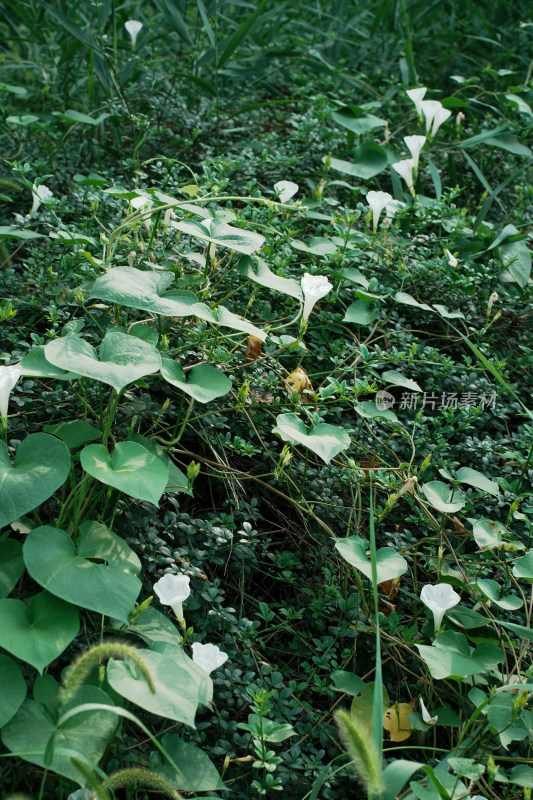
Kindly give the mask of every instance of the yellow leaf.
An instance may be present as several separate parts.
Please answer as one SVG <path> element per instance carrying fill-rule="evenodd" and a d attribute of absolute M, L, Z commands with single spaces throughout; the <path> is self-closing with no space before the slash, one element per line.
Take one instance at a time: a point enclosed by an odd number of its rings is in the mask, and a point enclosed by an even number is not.
<path fill-rule="evenodd" d="M 289 393 L 292 397 L 292 392 L 297 392 L 301 397 L 303 402 L 312 402 L 308 392 L 314 392 L 310 381 L 306 373 L 300 368 L 296 368 L 285 380 L 285 381 L 289 389 Z"/>
<path fill-rule="evenodd" d="M 408 715 L 414 712 L 411 705 L 407 703 L 396 703 L 384 712 L 383 721 L 383 726 L 385 730 L 389 732 L 391 741 L 396 742 L 400 742 L 409 738 L 411 734 L 411 730 L 408 720 Z"/>

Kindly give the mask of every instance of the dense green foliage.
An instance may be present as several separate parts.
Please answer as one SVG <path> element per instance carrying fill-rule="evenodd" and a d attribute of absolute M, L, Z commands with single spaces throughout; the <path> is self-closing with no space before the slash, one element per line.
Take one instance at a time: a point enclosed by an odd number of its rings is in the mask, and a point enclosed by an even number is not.
<path fill-rule="evenodd" d="M 346 796 L 410 800 L 529 799 L 533 782 L 533 630 L 533 406 L 531 402 L 531 137 L 533 122 L 528 3 L 400 0 L 229 3 L 224 0 L 72 1 L 3 0 L 0 18 L 0 364 L 0 793 L 2 797 L 76 800 L 173 796 L 333 800 Z"/>

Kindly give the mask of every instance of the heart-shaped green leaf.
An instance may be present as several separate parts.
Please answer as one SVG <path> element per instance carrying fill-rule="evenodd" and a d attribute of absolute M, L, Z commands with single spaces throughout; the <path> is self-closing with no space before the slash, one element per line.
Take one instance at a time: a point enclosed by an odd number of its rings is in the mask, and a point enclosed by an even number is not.
<path fill-rule="evenodd" d="M 295 249 L 315 255 L 329 255 L 334 253 L 338 250 L 336 244 L 329 238 L 317 237 L 313 237 L 308 244 L 305 243 L 299 240 L 294 239 L 290 241 L 291 246 Z"/>
<path fill-rule="evenodd" d="M 440 481 L 430 481 L 422 486 L 422 490 L 428 501 L 434 508 L 444 513 L 453 513 L 459 511 L 464 505 L 466 501 L 464 496 L 460 491 L 456 490 L 452 493 L 448 485 Z"/>
<path fill-rule="evenodd" d="M 121 305 L 171 317 L 181 317 L 194 316 L 213 324 L 232 328 L 255 336 L 264 341 L 268 335 L 263 331 L 222 306 L 213 310 L 203 303 L 198 303 L 195 295 L 187 291 L 170 291 L 163 294 L 164 290 L 174 279 L 174 274 L 167 272 L 147 272 L 127 267 L 116 267 L 99 277 L 93 285 L 90 297 L 101 299 Z"/>
<path fill-rule="evenodd" d="M 437 679 L 443 679 L 451 677 L 460 678 L 483 672 L 490 667 L 502 662 L 504 657 L 500 648 L 491 643 L 483 642 L 471 653 L 466 635 L 452 631 L 445 631 L 444 633 L 436 637 L 432 646 L 422 645 L 415 645 L 426 663 L 432 676 Z"/>
<path fill-rule="evenodd" d="M 11 464 L 6 444 L 0 441 L 0 527 L 4 526 L 37 507 L 51 496 L 66 481 L 70 468 L 70 454 L 64 443 L 52 436 L 42 433 L 35 433 L 28 436 L 22 441 L 16 453 L 13 465 Z"/>
<path fill-rule="evenodd" d="M 250 254 L 260 249 L 265 240 L 263 236 L 255 232 L 241 229 L 231 226 L 221 219 L 213 218 L 212 219 L 196 220 L 190 219 L 179 221 L 171 221 L 170 226 L 196 238 L 246 254 Z"/>
<path fill-rule="evenodd" d="M 48 362 L 45 355 L 44 346 L 35 346 L 23 357 L 19 364 L 22 375 L 33 377 L 49 377 L 64 380 L 72 380 L 79 377 L 78 373 L 65 370 L 55 366 Z"/>
<path fill-rule="evenodd" d="M 363 573 L 367 578 L 372 579 L 372 566 L 366 552 L 367 543 L 358 536 L 351 536 L 343 539 L 336 540 L 335 547 L 344 559 Z M 392 548 L 384 547 L 379 549 L 376 554 L 377 578 L 378 584 L 398 577 L 405 573 L 408 567 L 406 560 Z"/>
<path fill-rule="evenodd" d="M 52 434 L 64 441 L 70 451 L 75 449 L 86 443 L 94 441 L 101 438 L 101 431 L 83 420 L 72 420 L 63 422 L 53 425 L 47 425 L 43 427 L 44 432 Z"/>
<path fill-rule="evenodd" d="M 180 389 L 201 403 L 209 402 L 228 393 L 232 385 L 231 380 L 219 370 L 211 365 L 201 364 L 193 367 L 186 377 L 183 369 L 177 362 L 166 358 L 162 358 L 161 374 L 166 381 Z"/>
<path fill-rule="evenodd" d="M 343 428 L 325 423 L 319 423 L 308 433 L 304 423 L 295 413 L 277 415 L 276 426 L 272 431 L 279 434 L 284 441 L 301 444 L 310 449 L 323 459 L 326 463 L 330 463 L 331 459 L 339 453 L 349 447 L 351 442 L 349 435 Z"/>
<path fill-rule="evenodd" d="M 15 714 L 26 696 L 26 683 L 20 668 L 12 659 L 7 656 L 0 654 L 0 728 L 2 728 Z"/>
<path fill-rule="evenodd" d="M 331 115 L 334 121 L 359 136 L 368 133 L 377 128 L 386 126 L 388 122 L 371 114 L 360 113 L 358 114 L 347 105 L 337 110 L 333 111 Z"/>
<path fill-rule="evenodd" d="M 516 610 L 522 607 L 524 601 L 519 596 L 515 595 L 500 596 L 501 587 L 497 582 L 489 579 L 478 579 L 476 583 L 479 589 L 494 603 L 501 608 L 508 610 Z"/>
<path fill-rule="evenodd" d="M 144 677 L 138 673 L 134 664 L 127 662 L 110 659 L 107 668 L 107 677 L 112 688 L 125 698 L 151 713 L 195 727 L 194 719 L 198 703 L 198 691 L 197 682 L 189 672 L 177 664 L 173 656 L 146 650 L 139 650 L 139 654 L 145 663 L 155 683 L 156 692 L 152 693 Z"/>
<path fill-rule="evenodd" d="M 111 456 L 104 446 L 96 444 L 87 445 L 81 452 L 80 457 L 81 464 L 84 470 L 93 477 L 105 484 L 113 487 L 135 498 L 148 501 L 157 505 L 161 496 L 165 490 L 168 478 L 167 468 L 163 462 L 140 445 L 130 441 L 125 441 L 117 444 Z"/>
<path fill-rule="evenodd" d="M 279 276 L 270 270 L 266 262 L 259 258 L 253 258 L 249 256 L 244 256 L 240 259 L 238 267 L 240 274 L 256 283 L 279 292 L 293 297 L 299 300 L 303 299 L 300 285 L 296 280 Z"/>
<path fill-rule="evenodd" d="M 359 299 L 350 305 L 346 311 L 344 318 L 344 321 L 365 325 L 370 324 L 379 317 L 380 311 L 379 307 L 376 307 L 363 299 Z"/>
<path fill-rule="evenodd" d="M 154 441 L 138 434 L 131 434 L 130 440 L 138 443 L 163 462 L 167 468 L 168 478 L 165 490 L 166 493 L 186 492 L 190 494 L 188 478 L 177 466 L 161 446 Z"/>
<path fill-rule="evenodd" d="M 457 472 L 455 478 L 458 482 L 467 484 L 494 496 L 499 496 L 499 487 L 497 483 L 489 479 L 482 473 L 468 467 L 462 467 Z"/>
<path fill-rule="evenodd" d="M 77 634 L 79 626 L 78 614 L 75 607 L 44 591 L 30 598 L 27 605 L 20 600 L 7 598 L 0 600 L 0 642 L 5 650 L 33 666 L 40 672 L 60 655 Z"/>
<path fill-rule="evenodd" d="M 161 365 L 161 359 L 158 351 L 151 345 L 138 338 L 119 331 L 109 331 L 102 341 L 98 358 L 96 351 L 88 342 L 76 336 L 68 336 L 55 339 L 44 347 L 46 359 L 54 365 L 63 369 L 75 367 L 77 374 L 109 384 L 119 391 L 129 384 L 146 375 L 157 372 Z"/>
<path fill-rule="evenodd" d="M 168 734 L 162 738 L 161 743 L 165 750 L 180 769 L 180 773 L 176 773 L 175 769 L 162 759 L 158 752 L 153 751 L 150 757 L 150 770 L 163 776 L 175 788 L 182 791 L 192 792 L 219 791 L 227 788 L 220 778 L 216 768 L 207 755 L 201 748 L 183 741 L 176 734 Z"/>
<path fill-rule="evenodd" d="M 22 544 L 15 540 L 9 538 L 0 542 L 0 599 L 8 596 L 18 581 L 24 571 L 24 564 L 22 554 Z"/>
<path fill-rule="evenodd" d="M 356 177 L 366 179 L 370 179 L 384 170 L 387 165 L 387 155 L 385 150 L 380 146 L 373 142 L 366 142 L 356 148 L 353 154 L 353 161 L 348 161 L 335 158 L 331 158 L 331 168 Z"/>
<path fill-rule="evenodd" d="M 533 581 L 533 549 L 529 549 L 524 556 L 518 559 L 515 563 L 512 571 L 515 577 Z"/>
<path fill-rule="evenodd" d="M 49 769 L 53 772 L 66 777 L 82 786 L 86 784 L 86 776 L 72 763 L 71 756 L 77 757 L 87 765 L 87 761 L 96 765 L 103 755 L 116 725 L 116 714 L 100 710 L 86 711 L 72 717 L 58 728 L 54 717 L 45 705 L 33 700 L 26 700 L 12 719 L 2 730 L 2 738 L 5 745 L 11 752 L 34 764 L 44 767 L 47 762 L 50 741 L 55 732 L 53 755 Z M 71 705 L 80 705 L 88 703 L 99 703 L 113 707 L 113 702 L 107 694 L 95 686 L 80 686 Z M 69 710 L 68 704 L 65 710 Z"/>
<path fill-rule="evenodd" d="M 123 540 L 102 524 L 88 521 L 80 527 L 77 547 L 65 531 L 48 526 L 37 527 L 27 536 L 23 549 L 26 567 L 32 578 L 52 593 L 75 605 L 105 614 L 125 623 L 141 589 L 141 583 L 136 576 L 140 570 L 139 559 Z M 90 559 L 97 559 L 106 563 L 96 563 Z"/>

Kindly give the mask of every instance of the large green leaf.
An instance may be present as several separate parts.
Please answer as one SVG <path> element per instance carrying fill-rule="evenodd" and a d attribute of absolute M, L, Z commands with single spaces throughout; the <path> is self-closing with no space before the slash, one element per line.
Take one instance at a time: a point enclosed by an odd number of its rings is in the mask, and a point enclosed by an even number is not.
<path fill-rule="evenodd" d="M 166 487 L 168 479 L 168 472 L 166 466 L 160 459 L 138 443 L 129 441 L 117 443 L 112 456 L 103 445 L 93 444 L 88 445 L 80 452 L 80 459 L 83 469 L 90 475 L 105 484 L 113 487 L 135 498 L 145 500 L 157 505 Z"/>
<path fill-rule="evenodd" d="M 467 638 L 464 634 L 452 631 L 446 631 L 435 639 L 432 646 L 420 645 L 416 646 L 434 678 L 439 679 L 453 677 L 458 679 L 483 672 L 490 667 L 493 667 L 504 660 L 504 656 L 500 648 L 491 643 L 483 642 L 471 653 Z"/>
<path fill-rule="evenodd" d="M 351 442 L 350 437 L 343 428 L 325 423 L 319 423 L 308 433 L 304 422 L 294 413 L 277 415 L 276 426 L 272 432 L 278 433 L 284 441 L 301 444 L 314 452 L 328 464 L 335 455 L 349 448 Z"/>
<path fill-rule="evenodd" d="M 24 571 L 24 564 L 22 554 L 22 544 L 16 540 L 8 538 L 0 542 L 0 599 L 8 596 L 18 581 Z"/>
<path fill-rule="evenodd" d="M 78 374 L 109 384 L 119 391 L 129 384 L 146 375 L 157 372 L 161 365 L 161 358 L 156 348 L 138 338 L 119 331 L 109 331 L 101 342 L 99 358 L 95 349 L 86 341 L 76 336 L 68 336 L 55 339 L 45 346 L 45 355 L 47 360 L 54 365 L 63 369 L 75 368 Z"/>
<path fill-rule="evenodd" d="M 18 448 L 12 466 L 5 442 L 0 442 L 0 527 L 4 526 L 36 508 L 53 494 L 66 481 L 70 468 L 70 454 L 64 443 L 52 436 L 42 433 L 35 433 L 26 437 Z"/>
<path fill-rule="evenodd" d="M 526 241 L 521 240 L 510 242 L 504 244 L 499 247 L 499 255 L 507 271 L 500 277 L 506 282 L 515 281 L 522 289 L 526 286 L 529 280 L 531 274 L 532 260 L 532 256 Z"/>
<path fill-rule="evenodd" d="M 335 547 L 344 559 L 363 573 L 368 579 L 372 580 L 372 564 L 366 553 L 367 542 L 357 536 L 350 536 L 345 538 L 336 540 Z M 405 573 L 408 567 L 406 560 L 390 547 L 379 548 L 376 554 L 377 580 L 378 584 L 398 577 Z"/>
<path fill-rule="evenodd" d="M 44 591 L 29 599 L 27 605 L 20 600 L 8 598 L 0 600 L 0 641 L 3 648 L 16 657 L 32 665 L 40 672 L 60 655 L 77 634 L 79 626 L 79 618 L 75 607 Z"/>
<path fill-rule="evenodd" d="M 44 350 L 44 346 L 35 346 L 23 357 L 19 364 L 22 375 L 28 376 L 56 378 L 62 380 L 72 380 L 79 377 L 78 373 L 62 369 L 53 365 L 47 361 Z"/>
<path fill-rule="evenodd" d="M 497 497 L 499 493 L 499 488 L 498 484 L 488 478 L 482 473 L 468 467 L 462 467 L 456 472 L 455 479 L 459 482 L 472 486 Z"/>
<path fill-rule="evenodd" d="M 299 300 L 303 299 L 300 285 L 297 281 L 291 278 L 285 278 L 278 275 L 271 271 L 266 262 L 259 258 L 254 259 L 249 256 L 244 256 L 240 259 L 238 267 L 240 274 L 256 283 L 279 292 L 293 297 Z"/>
<path fill-rule="evenodd" d="M 533 581 L 533 549 L 530 549 L 525 555 L 517 560 L 514 565 L 512 571 L 515 577 Z"/>
<path fill-rule="evenodd" d="M 111 659 L 107 666 L 107 678 L 113 689 L 125 698 L 151 713 L 195 727 L 194 719 L 198 703 L 198 689 L 197 682 L 193 676 L 176 662 L 172 655 L 154 652 L 150 650 L 139 650 L 139 654 L 145 663 L 154 681 L 156 692 L 152 692 L 144 677 L 139 673 L 133 663 Z"/>
<path fill-rule="evenodd" d="M 464 505 L 466 501 L 464 496 L 460 491 L 456 490 L 452 492 L 447 484 L 440 481 L 430 481 L 422 486 L 422 490 L 428 501 L 434 508 L 444 513 L 453 513 L 459 511 Z"/>
<path fill-rule="evenodd" d="M 183 369 L 177 362 L 166 358 L 162 358 L 161 374 L 166 381 L 202 403 L 207 403 L 228 393 L 232 386 L 231 380 L 217 368 L 207 364 L 201 364 L 192 368 L 187 377 Z"/>
<path fill-rule="evenodd" d="M 24 700 L 26 695 L 26 683 L 20 668 L 12 659 L 5 655 L 0 654 L 0 729 L 13 717 Z"/>
<path fill-rule="evenodd" d="M 386 119 L 379 118 L 371 114 L 355 113 L 350 107 L 346 106 L 332 112 L 332 116 L 333 120 L 345 128 L 357 135 L 363 135 L 371 131 L 380 127 L 384 127 L 387 123 Z"/>
<path fill-rule="evenodd" d="M 378 305 L 367 302 L 363 299 L 359 299 L 351 304 L 346 311 L 343 321 L 351 322 L 357 324 L 368 325 L 375 321 L 381 313 Z"/>
<path fill-rule="evenodd" d="M 373 142 L 366 142 L 356 148 L 354 152 L 352 161 L 348 161 L 335 158 L 331 158 L 331 168 L 352 176 L 364 179 L 369 179 L 375 176 L 384 170 L 388 164 L 386 151 L 380 146 Z"/>
<path fill-rule="evenodd" d="M 174 274 L 169 272 L 147 272 L 127 267 L 116 267 L 101 275 L 93 285 L 90 297 L 170 317 L 182 317 L 193 316 L 216 325 L 226 326 L 256 336 L 264 341 L 268 334 L 222 306 L 213 310 L 203 303 L 198 303 L 195 295 L 187 291 L 171 291 L 163 293 L 174 279 Z"/>
<path fill-rule="evenodd" d="M 46 763 L 51 739 L 55 732 L 53 755 L 50 767 L 51 771 L 68 778 L 83 786 L 86 782 L 86 776 L 72 763 L 72 757 L 96 765 L 105 752 L 108 742 L 116 727 L 116 718 L 114 714 L 99 710 L 86 711 L 72 717 L 58 728 L 54 717 L 45 705 L 33 700 L 26 700 L 12 719 L 2 730 L 2 738 L 5 746 L 14 754 L 31 763 L 44 767 Z M 107 694 L 95 686 L 81 686 L 70 704 L 66 706 L 65 711 L 74 705 L 81 705 L 87 703 L 98 703 L 113 706 L 113 702 Z"/>
<path fill-rule="evenodd" d="M 190 493 L 189 484 L 187 477 L 176 465 L 162 447 L 153 440 L 149 439 L 138 434 L 133 434 L 128 438 L 142 446 L 163 462 L 167 469 L 167 473 L 168 477 L 165 492 L 168 493 L 185 492 Z"/>
<path fill-rule="evenodd" d="M 50 425 L 43 426 L 44 432 L 53 434 L 64 442 L 70 450 L 76 449 L 82 445 L 96 440 L 101 438 L 101 431 L 83 420 L 72 420 Z"/>
<path fill-rule="evenodd" d="M 191 792 L 223 790 L 227 788 L 221 779 L 215 766 L 204 751 L 196 746 L 185 742 L 174 734 L 168 734 L 162 738 L 161 743 L 165 750 L 180 769 L 179 774 L 165 762 L 157 751 L 153 751 L 150 757 L 150 770 L 162 775 L 172 786 L 181 791 Z"/>
<path fill-rule="evenodd" d="M 197 220 L 188 219 L 177 222 L 172 220 L 170 226 L 196 238 L 246 254 L 250 254 L 260 249 L 265 240 L 263 236 L 257 233 L 231 226 L 224 221 L 216 218 Z"/>
<path fill-rule="evenodd" d="M 25 564 L 32 578 L 52 593 L 71 603 L 126 622 L 141 588 L 141 583 L 136 576 L 140 570 L 140 562 L 136 555 L 123 540 L 101 523 L 87 521 L 80 528 L 77 546 L 65 531 L 48 526 L 39 527 L 29 533 L 23 547 Z"/>

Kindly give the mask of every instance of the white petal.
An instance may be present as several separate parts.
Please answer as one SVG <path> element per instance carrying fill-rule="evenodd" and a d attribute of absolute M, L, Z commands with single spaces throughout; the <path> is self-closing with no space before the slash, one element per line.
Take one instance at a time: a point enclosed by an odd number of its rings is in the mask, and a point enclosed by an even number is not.
<path fill-rule="evenodd" d="M 419 161 L 419 155 L 422 148 L 427 140 L 425 136 L 417 135 L 403 137 L 404 141 L 411 154 L 414 164 L 414 168 L 417 170 Z"/>
<path fill-rule="evenodd" d="M 412 158 L 399 161 L 392 164 L 392 168 L 404 179 L 409 189 L 412 190 L 414 187 L 413 177 L 413 173 L 414 163 Z"/>
<path fill-rule="evenodd" d="M 426 121 L 426 133 L 431 135 L 431 130 L 435 117 L 439 110 L 443 108 L 441 102 L 434 100 L 428 100 L 426 101 L 422 101 L 421 105 L 421 109 Z"/>
<path fill-rule="evenodd" d="M 185 601 L 190 595 L 189 577 L 181 574 L 178 575 L 169 573 L 164 575 L 161 579 L 154 584 L 153 588 L 159 599 L 161 604 L 172 606 L 177 605 Z"/>
<path fill-rule="evenodd" d="M 427 90 L 426 86 L 412 89 L 406 91 L 406 95 L 411 99 L 415 106 L 417 112 L 419 116 L 422 116 L 421 104 Z"/>
<path fill-rule="evenodd" d="M 421 710 L 422 714 L 422 718 L 425 723 L 429 725 L 435 725 L 438 720 L 438 716 L 431 717 L 423 701 L 422 697 L 419 698 L 420 702 Z"/>
<path fill-rule="evenodd" d="M 21 374 L 21 371 L 18 365 L 12 365 L 8 366 L 0 366 L 0 417 L 4 420 L 7 416 L 9 399 L 11 392 L 18 380 Z"/>
<path fill-rule="evenodd" d="M 327 277 L 319 275 L 311 275 L 308 273 L 304 273 L 304 277 L 301 280 L 301 286 L 304 299 L 304 305 L 302 317 L 305 322 L 307 320 L 315 304 L 333 288 Z"/>
<path fill-rule="evenodd" d="M 366 196 L 366 199 L 372 211 L 373 217 L 373 229 L 376 230 L 378 226 L 379 218 L 383 210 L 393 202 L 394 202 L 392 197 L 389 193 L 381 191 L 369 191 Z"/>
<path fill-rule="evenodd" d="M 134 47 L 139 33 L 143 27 L 143 23 L 142 22 L 132 19 L 125 22 L 124 26 L 131 38 L 132 44 Z"/>
<path fill-rule="evenodd" d="M 291 181 L 282 180 L 274 184 L 274 188 L 275 192 L 279 195 L 279 202 L 286 203 L 298 192 L 299 188 L 298 184 Z"/>
<path fill-rule="evenodd" d="M 228 655 L 217 646 L 212 644 L 203 644 L 196 642 L 192 644 L 192 660 L 206 672 L 209 674 L 214 670 L 223 665 L 228 659 Z"/>

